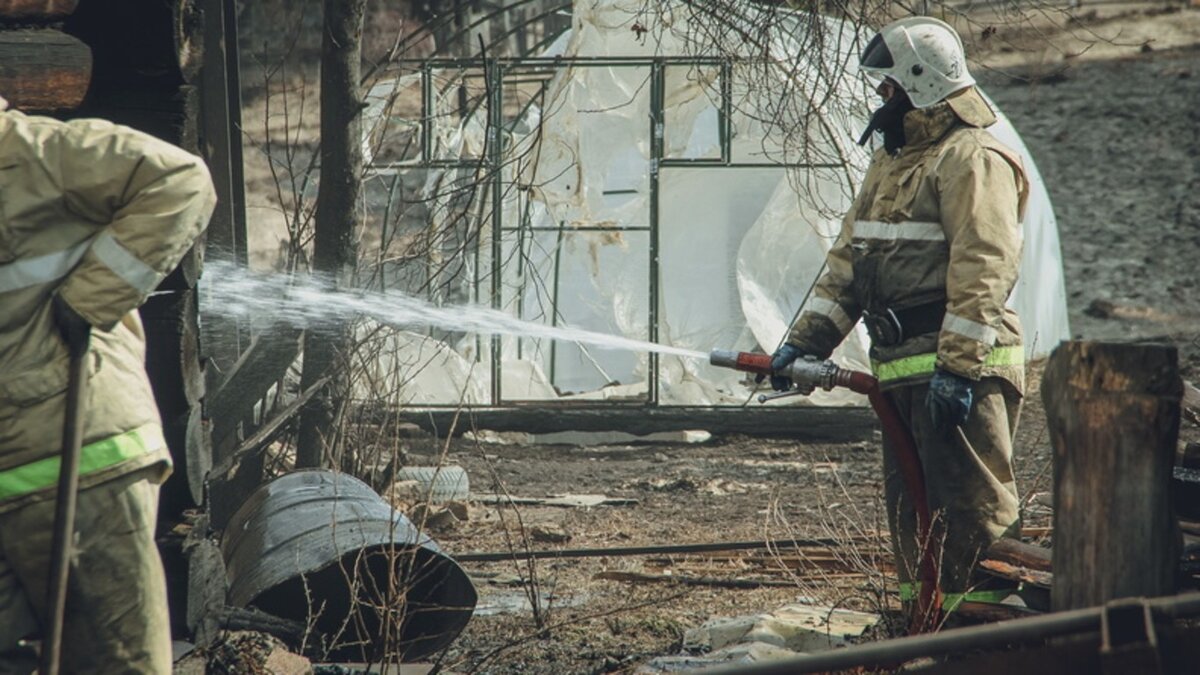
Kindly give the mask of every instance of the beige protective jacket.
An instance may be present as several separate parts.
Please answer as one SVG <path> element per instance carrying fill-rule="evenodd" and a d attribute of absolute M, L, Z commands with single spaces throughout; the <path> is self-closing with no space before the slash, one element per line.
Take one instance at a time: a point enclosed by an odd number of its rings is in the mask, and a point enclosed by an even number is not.
<path fill-rule="evenodd" d="M 67 352 L 52 321 L 51 300 L 55 291 L 94 327 L 89 363 L 90 378 L 81 472 L 83 486 L 160 462 L 170 466 L 156 406 L 144 369 L 144 334 L 135 310 L 177 263 L 206 225 L 216 200 L 208 172 L 201 159 L 148 135 L 100 120 L 59 121 L 5 110 L 0 98 L 0 510 L 52 495 L 59 467 L 68 365 Z"/>
<path fill-rule="evenodd" d="M 827 271 L 815 286 L 814 294 L 789 335 L 788 342 L 808 353 L 826 358 L 866 311 L 878 314 L 944 302 L 946 311 L 940 329 L 906 337 L 897 346 L 872 345 L 873 369 L 884 389 L 926 381 L 937 366 L 973 380 L 998 375 L 1023 390 L 1023 351 L 1019 318 L 1005 305 L 1017 278 L 1022 244 L 1020 220 L 1029 187 L 1019 156 L 983 129 L 997 120 L 992 110 L 972 86 L 929 108 L 910 111 L 904 120 L 907 143 L 896 156 L 877 150 L 853 205 L 843 222 L 840 236 L 827 256 Z"/>

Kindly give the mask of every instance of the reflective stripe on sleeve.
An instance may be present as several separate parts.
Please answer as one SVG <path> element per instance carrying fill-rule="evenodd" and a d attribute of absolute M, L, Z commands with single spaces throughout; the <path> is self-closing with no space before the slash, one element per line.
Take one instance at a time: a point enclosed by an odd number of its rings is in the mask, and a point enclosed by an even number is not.
<path fill-rule="evenodd" d="M 830 319 L 844 335 L 849 332 L 853 327 L 853 322 L 848 315 L 838 303 L 828 299 L 814 296 L 809 301 L 807 310 Z"/>
<path fill-rule="evenodd" d="M 79 469 L 81 476 L 114 466 L 122 462 L 165 448 L 166 444 L 159 424 L 150 423 L 122 434 L 89 444 L 82 448 Z M 61 459 L 56 455 L 0 472 L 0 500 L 26 495 L 56 485 L 58 481 Z"/>
<path fill-rule="evenodd" d="M 994 344 L 998 336 L 997 329 L 962 317 L 948 312 L 943 319 L 942 329 L 968 338 L 990 346 Z"/>
<path fill-rule="evenodd" d="M 863 220 L 853 222 L 853 239 L 907 240 L 938 241 L 945 241 L 945 234 L 941 224 L 936 222 L 912 221 L 904 221 L 893 223 Z"/>
<path fill-rule="evenodd" d="M 886 362 L 872 362 L 872 369 L 879 382 L 883 383 L 919 375 L 931 374 L 935 371 L 937 353 L 923 353 Z M 1024 366 L 1024 347 L 1019 345 L 994 348 L 984 361 L 984 366 Z"/>
<path fill-rule="evenodd" d="M 45 255 L 21 259 L 0 266 L 0 294 L 43 284 L 55 282 L 63 278 L 73 270 L 91 244 L 91 240 L 87 240 L 69 248 Z"/>
<path fill-rule="evenodd" d="M 131 253 L 108 233 L 102 233 L 96 240 L 91 249 L 96 258 L 142 295 L 149 294 L 161 281 L 163 276 Z"/>
<path fill-rule="evenodd" d="M 1010 588 L 1008 589 L 970 591 L 963 593 L 943 593 L 942 610 L 949 612 L 955 611 L 964 601 L 998 604 L 1019 590 Z M 921 586 L 921 582 L 900 582 L 899 587 L 900 600 L 904 602 L 912 602 L 917 599 Z"/>

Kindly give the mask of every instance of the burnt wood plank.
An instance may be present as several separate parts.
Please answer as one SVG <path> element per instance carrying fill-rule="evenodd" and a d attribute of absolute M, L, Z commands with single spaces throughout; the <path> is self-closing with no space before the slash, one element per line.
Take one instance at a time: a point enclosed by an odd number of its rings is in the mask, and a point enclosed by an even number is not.
<path fill-rule="evenodd" d="M 12 108 L 28 112 L 48 112 L 75 108 L 83 101 L 88 89 L 92 72 L 92 57 L 90 49 L 82 41 L 56 30 L 44 29 L 0 30 L 0 91 Z"/>
<path fill-rule="evenodd" d="M 61 20 L 74 12 L 79 0 L 0 0 L 0 19 L 11 22 L 36 23 L 46 23 Z"/>

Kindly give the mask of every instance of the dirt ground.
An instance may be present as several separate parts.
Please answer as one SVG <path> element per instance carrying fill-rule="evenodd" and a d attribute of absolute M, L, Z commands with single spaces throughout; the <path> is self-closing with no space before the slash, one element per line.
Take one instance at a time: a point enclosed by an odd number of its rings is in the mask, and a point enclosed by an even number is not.
<path fill-rule="evenodd" d="M 691 556 L 662 560 L 644 556 L 544 560 L 534 564 L 464 563 L 477 582 L 481 608 L 442 662 L 454 671 L 506 674 L 630 672 L 649 657 L 680 652 L 684 631 L 711 618 L 767 611 L 798 600 L 873 611 L 896 607 L 893 582 L 865 560 L 885 547 L 878 433 L 865 429 L 862 442 L 842 444 L 811 444 L 736 436 L 717 437 L 700 444 L 522 445 L 416 438 L 406 442 L 412 464 L 453 463 L 467 467 L 474 493 L 503 492 L 524 498 L 576 492 L 634 499 L 635 504 L 586 508 L 472 506 L 470 519 L 434 533 L 449 554 L 524 549 L 603 547 L 834 536 L 845 543 L 831 554 L 842 561 L 823 572 L 789 572 L 779 560 L 748 554 L 716 559 Z M 1200 110 L 1200 9 L 1153 3 L 1105 3 L 1080 32 L 1107 37 L 1094 49 L 1080 49 L 1077 35 L 1043 49 L 1030 48 L 1030 31 L 1015 30 L 982 47 L 980 81 L 1024 136 L 1049 189 L 1059 222 L 1073 335 L 1091 339 L 1164 339 L 1178 346 L 1186 379 L 1200 379 Z M 1025 526 L 1048 525 L 1047 511 L 1031 497 L 1050 490 L 1050 448 L 1038 395 L 1035 363 L 1016 445 L 1017 484 L 1026 500 Z M 787 584 L 755 589 L 731 589 L 597 579 L 599 573 L 616 571 L 770 580 Z M 1200 440 L 1200 430 L 1185 421 L 1182 440 Z M 538 591 L 538 612 L 527 601 L 531 587 Z"/>

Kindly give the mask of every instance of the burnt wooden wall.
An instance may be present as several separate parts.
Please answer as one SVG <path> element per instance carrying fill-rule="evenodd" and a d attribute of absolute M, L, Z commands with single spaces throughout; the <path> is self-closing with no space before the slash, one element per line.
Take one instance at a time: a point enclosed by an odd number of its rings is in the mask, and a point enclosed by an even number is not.
<path fill-rule="evenodd" d="M 233 0 L 0 0 L 0 94 L 16 109 L 31 114 L 46 114 L 61 118 L 97 117 L 134 127 L 205 157 L 218 191 L 219 203 L 206 236 L 211 256 L 245 261 L 245 221 L 241 170 L 240 103 L 238 99 L 236 39 L 225 41 L 225 35 L 237 35 Z M 200 338 L 197 287 L 206 243 L 202 239 L 158 289 L 167 292 L 152 297 L 141 310 L 147 333 L 147 366 L 176 470 L 161 492 L 159 526 L 162 533 L 180 522 L 184 510 L 204 502 L 204 477 L 212 462 L 207 421 L 203 410 L 206 354 Z M 181 551 L 162 550 L 172 596 L 173 624 L 185 603 L 187 574 Z"/>
<path fill-rule="evenodd" d="M 239 122 L 238 101 L 224 87 L 231 64 L 236 71 L 236 52 L 226 53 L 223 37 L 227 24 L 223 11 L 229 0 L 78 0 L 57 25 L 64 37 L 86 45 L 91 54 L 90 83 L 82 100 L 57 114 L 62 117 L 99 117 L 140 129 L 206 158 L 218 190 L 219 204 L 206 237 L 225 251 L 245 241 L 234 232 L 245 220 L 234 215 L 241 206 L 240 173 L 231 167 L 236 161 L 240 167 L 240 142 L 233 130 Z M 202 268 L 204 243 L 200 241 L 158 289 L 168 292 L 151 297 L 141 310 L 147 333 L 147 365 L 176 469 L 162 491 L 159 527 L 168 527 L 179 520 L 183 510 L 202 502 L 204 475 L 212 461 L 202 403 L 205 392 L 203 347 L 200 338 L 196 284 Z"/>

